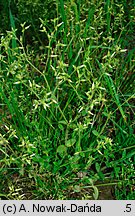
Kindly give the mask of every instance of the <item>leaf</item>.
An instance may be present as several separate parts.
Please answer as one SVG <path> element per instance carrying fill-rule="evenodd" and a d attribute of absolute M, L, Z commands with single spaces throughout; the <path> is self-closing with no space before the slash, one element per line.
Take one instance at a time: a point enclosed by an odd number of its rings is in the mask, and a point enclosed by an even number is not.
<path fill-rule="evenodd" d="M 77 140 L 73 138 L 71 139 L 66 141 L 65 145 L 68 147 L 70 147 L 74 145 L 76 141 Z"/>
<path fill-rule="evenodd" d="M 95 186 L 93 186 L 94 191 L 93 196 L 95 200 L 97 200 L 99 195 L 99 192 L 97 187 Z"/>
<path fill-rule="evenodd" d="M 67 122 L 63 120 L 59 121 L 58 123 L 62 124 L 67 125 Z"/>
<path fill-rule="evenodd" d="M 9 10 L 10 21 L 11 27 L 13 31 L 14 35 L 12 39 L 12 49 L 15 49 L 17 46 L 16 38 L 15 27 L 14 17 L 13 16 L 11 10 Z"/>
<path fill-rule="evenodd" d="M 58 127 L 61 128 L 59 129 L 63 131 L 64 130 L 64 126 L 62 125 L 67 125 L 66 121 L 63 120 L 58 122 Z"/>
<path fill-rule="evenodd" d="M 99 133 L 95 130 L 92 131 L 92 132 L 95 136 L 99 136 Z"/>
<path fill-rule="evenodd" d="M 59 147 L 58 145 L 57 152 L 61 157 L 64 157 L 67 153 L 67 147 L 64 145 L 60 145 Z"/>
<path fill-rule="evenodd" d="M 62 124 L 58 124 L 59 129 L 63 131 L 64 129 L 63 125 Z"/>
<path fill-rule="evenodd" d="M 74 188 L 74 192 L 81 192 L 81 189 L 79 185 L 75 185 Z"/>
<path fill-rule="evenodd" d="M 99 163 L 96 163 L 95 165 L 97 173 L 98 172 L 100 171 L 100 167 Z"/>

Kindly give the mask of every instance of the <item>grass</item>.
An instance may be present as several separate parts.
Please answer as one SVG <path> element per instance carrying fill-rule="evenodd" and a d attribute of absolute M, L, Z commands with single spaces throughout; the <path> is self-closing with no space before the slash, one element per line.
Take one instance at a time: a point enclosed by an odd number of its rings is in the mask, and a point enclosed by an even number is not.
<path fill-rule="evenodd" d="M 135 193 L 134 187 L 135 181 L 135 136 L 134 132 L 135 96 L 134 74 L 135 64 L 134 54 L 135 50 L 132 45 L 135 38 L 133 30 L 134 21 L 132 5 L 128 8 L 129 14 L 125 10 L 126 5 L 120 2 L 117 4 L 112 1 L 58 1 L 54 1 L 55 7 L 54 17 L 50 19 L 42 16 L 41 5 L 45 6 L 38 0 L 33 10 L 39 10 L 41 16 L 39 20 L 34 19 L 31 26 L 32 12 L 29 19 L 21 23 L 21 15 L 26 12 L 31 4 L 29 0 L 27 7 L 24 7 L 25 2 L 19 0 L 20 4 L 16 3 L 16 7 L 19 12 L 15 15 L 10 1 L 9 12 L 11 29 L 1 35 L 0 52 L 0 179 L 1 183 L 0 194 L 1 199 L 123 199 L 135 199 Z M 27 39 L 27 35 L 33 36 L 32 42 Z M 46 9 L 50 10 L 49 1 L 47 1 Z M 106 187 L 110 192 L 106 195 Z M 15 21 L 20 19 L 19 24 Z"/>

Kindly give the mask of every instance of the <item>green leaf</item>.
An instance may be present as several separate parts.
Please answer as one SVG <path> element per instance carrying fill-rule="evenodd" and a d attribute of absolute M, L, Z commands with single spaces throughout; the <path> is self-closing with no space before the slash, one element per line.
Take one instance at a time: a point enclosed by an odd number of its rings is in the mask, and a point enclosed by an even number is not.
<path fill-rule="evenodd" d="M 74 188 L 74 192 L 81 192 L 81 189 L 79 185 L 75 185 Z"/>
<path fill-rule="evenodd" d="M 58 123 L 62 124 L 67 125 L 67 122 L 63 120 L 59 121 Z"/>
<path fill-rule="evenodd" d="M 93 186 L 94 191 L 93 196 L 95 200 L 97 200 L 99 195 L 99 192 L 97 187 L 95 186 Z"/>
<path fill-rule="evenodd" d="M 62 124 L 58 124 L 59 129 L 63 131 L 64 129 L 63 125 Z"/>
<path fill-rule="evenodd" d="M 57 152 L 61 157 L 64 157 L 67 153 L 67 147 L 64 145 L 60 145 L 59 147 L 58 145 Z"/>
<path fill-rule="evenodd" d="M 99 163 L 96 163 L 95 165 L 97 173 L 98 172 L 100 171 L 100 167 Z"/>
<path fill-rule="evenodd" d="M 95 130 L 92 131 L 92 132 L 95 136 L 99 136 L 99 133 Z"/>
<path fill-rule="evenodd" d="M 65 145 L 68 147 L 70 147 L 74 145 L 76 141 L 77 140 L 73 138 L 71 139 L 67 141 L 66 141 Z"/>
<path fill-rule="evenodd" d="M 10 21 L 11 27 L 13 31 L 14 35 L 12 39 L 12 49 L 15 49 L 17 46 L 16 38 L 15 27 L 14 17 L 13 16 L 11 10 L 9 10 Z"/>

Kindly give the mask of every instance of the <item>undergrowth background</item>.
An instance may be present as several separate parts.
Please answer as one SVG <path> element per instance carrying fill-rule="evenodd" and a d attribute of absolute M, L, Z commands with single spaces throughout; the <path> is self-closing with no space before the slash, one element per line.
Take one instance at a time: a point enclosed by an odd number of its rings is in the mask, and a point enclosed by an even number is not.
<path fill-rule="evenodd" d="M 105 200 L 104 188 L 111 187 L 110 199 L 135 199 L 135 135 L 134 131 L 135 125 L 134 119 L 135 109 L 135 30 L 135 0 L 126 1 L 108 0 L 93 0 L 89 1 L 85 0 L 70 1 L 56 0 L 52 1 L 30 0 L 1 0 L 0 5 L 1 12 L 0 17 L 0 123 L 0 199 L 100 199 L 101 194 Z"/>

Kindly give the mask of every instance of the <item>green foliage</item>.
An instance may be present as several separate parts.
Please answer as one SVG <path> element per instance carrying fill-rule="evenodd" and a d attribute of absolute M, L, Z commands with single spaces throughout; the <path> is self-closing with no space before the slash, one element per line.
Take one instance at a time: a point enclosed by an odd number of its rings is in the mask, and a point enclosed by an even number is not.
<path fill-rule="evenodd" d="M 8 5 L 9 7 L 8 1 L 2 0 L 0 2 L 0 12 L 1 10 L 0 17 L 1 24 L 0 27 L 0 33 L 5 33 L 6 30 L 9 30 L 10 27 L 9 22 L 9 14 Z"/>
<path fill-rule="evenodd" d="M 134 199 L 134 179 L 135 151 L 134 119 L 135 109 L 134 105 L 135 93 L 134 56 L 135 50 L 132 45 L 134 41 L 133 28 L 133 15 L 134 7 L 125 5 L 125 2 L 109 1 L 62 1 L 44 1 L 39 0 L 35 1 L 13 0 L 3 8 L 0 18 L 5 20 L 5 27 L 1 36 L 0 51 L 0 173 L 1 184 L 0 189 L 0 197 L 8 199 L 98 199 L 103 191 L 99 193 L 100 185 L 116 186 L 113 196 L 117 199 Z M 7 10 L 7 16 L 4 15 Z"/>

